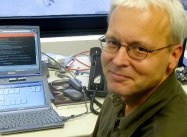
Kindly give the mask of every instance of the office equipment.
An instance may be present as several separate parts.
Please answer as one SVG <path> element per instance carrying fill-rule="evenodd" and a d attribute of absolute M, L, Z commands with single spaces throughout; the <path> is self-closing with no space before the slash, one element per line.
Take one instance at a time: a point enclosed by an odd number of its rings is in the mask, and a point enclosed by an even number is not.
<path fill-rule="evenodd" d="M 82 86 L 81 81 L 75 78 L 70 78 L 66 79 L 56 80 L 49 83 L 49 87 L 54 98 L 53 104 L 58 107 L 58 106 L 65 105 L 75 104 L 82 103 L 80 104 L 85 103 L 85 99 L 83 92 L 82 91 Z M 89 99 L 87 98 L 86 98 L 87 101 Z"/>
<path fill-rule="evenodd" d="M 105 97 L 108 93 L 106 89 L 104 88 L 106 88 L 106 84 L 102 68 L 101 63 L 101 58 L 100 60 L 101 53 L 101 49 L 98 47 L 94 47 L 90 49 L 90 55 L 91 65 L 89 78 L 88 89 L 88 93 L 94 94 L 92 93 L 96 92 L 96 96 L 98 96 Z"/>
<path fill-rule="evenodd" d="M 72 100 L 73 101 L 78 101 L 82 100 L 83 96 L 83 92 L 82 94 L 80 91 L 73 89 L 65 89 L 63 92 L 64 96 L 65 96 Z"/>
<path fill-rule="evenodd" d="M 46 76 L 42 74 L 42 69 L 41 60 L 39 27 L 35 26 L 1 26 L 0 29 L 0 133 L 5 134 L 21 132 L 28 131 L 37 130 L 50 128 L 61 127 L 64 125 L 63 119 L 58 115 L 51 105 L 49 90 Z"/>
<path fill-rule="evenodd" d="M 20 2 L 19 0 L 15 0 L 11 1 L 1 1 L 0 7 L 3 12 L 0 13 L 0 25 L 8 25 L 12 24 L 17 25 L 17 24 L 22 25 L 30 25 L 34 24 L 40 26 L 41 30 L 41 37 L 46 37 L 68 36 L 77 35 L 102 34 L 106 32 L 107 24 L 107 16 L 109 9 L 109 4 L 111 0 L 76 0 L 76 2 L 73 0 L 62 0 L 64 1 L 56 0 L 40 0 L 39 2 L 36 0 L 29 0 Z M 49 2 L 52 6 L 47 6 Z M 7 10 L 10 6 L 11 10 Z"/>
<path fill-rule="evenodd" d="M 181 57 L 182 65 L 185 67 L 187 67 L 187 47 L 186 46 L 187 42 L 187 38 L 185 38 L 183 42 L 183 52 Z"/>
<path fill-rule="evenodd" d="M 186 67 L 187 65 L 187 52 L 186 45 L 187 39 L 186 37 L 183 41 L 182 45 L 183 47 L 183 51 L 181 56 L 179 60 L 178 66 L 176 67 Z"/>
<path fill-rule="evenodd" d="M 96 100 L 95 96 L 101 97 L 105 97 L 108 93 L 108 91 L 106 87 L 106 83 L 103 72 L 101 64 L 101 58 L 100 60 L 101 53 L 101 49 L 98 47 L 94 47 L 90 49 L 90 55 L 91 65 L 90 72 L 89 76 L 88 89 L 84 89 L 85 93 L 91 101 L 90 102 L 90 108 L 91 112 L 97 115 L 100 113 L 94 108 L 94 104 L 96 104 L 100 109 L 102 105 L 102 104 Z"/>
<path fill-rule="evenodd" d="M 81 92 L 82 92 L 82 86 L 81 81 L 75 78 L 70 78 L 69 81 L 70 85 L 75 89 Z"/>
<path fill-rule="evenodd" d="M 185 0 L 181 0 L 181 1 L 183 5 L 185 10 L 187 10 L 187 1 Z"/>
<path fill-rule="evenodd" d="M 176 71 L 176 75 L 177 79 L 182 83 L 180 84 L 187 84 L 187 49 L 186 48 L 187 38 L 185 38 L 183 42 L 183 51 L 179 61 L 178 66 L 179 68 L 182 67 L 182 69 L 177 69 Z"/>

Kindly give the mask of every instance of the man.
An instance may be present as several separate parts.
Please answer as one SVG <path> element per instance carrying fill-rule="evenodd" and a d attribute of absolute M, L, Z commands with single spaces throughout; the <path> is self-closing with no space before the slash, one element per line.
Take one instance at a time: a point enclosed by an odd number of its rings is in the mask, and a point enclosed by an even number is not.
<path fill-rule="evenodd" d="M 106 78 L 109 92 L 108 96 L 106 98 L 99 116 L 92 136 L 95 137 L 151 137 L 187 137 L 187 96 L 180 84 L 176 79 L 174 72 L 182 52 L 182 43 L 187 33 L 187 21 L 185 12 L 179 0 L 113 0 L 110 15 L 109 14 L 108 28 L 105 36 L 101 38 L 102 48 L 103 49 L 101 57 L 104 74 Z"/>

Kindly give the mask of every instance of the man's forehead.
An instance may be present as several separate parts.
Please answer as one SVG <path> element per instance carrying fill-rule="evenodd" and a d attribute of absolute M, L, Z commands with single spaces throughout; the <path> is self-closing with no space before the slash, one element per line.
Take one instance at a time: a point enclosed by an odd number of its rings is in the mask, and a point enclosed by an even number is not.
<path fill-rule="evenodd" d="M 125 33 L 128 33 L 128 36 L 132 34 L 130 33 L 137 34 L 139 38 L 140 37 L 144 35 L 149 35 L 149 37 L 156 37 L 161 40 L 159 37 L 166 38 L 170 33 L 170 23 L 168 15 L 165 11 L 166 10 L 162 10 L 158 7 L 150 7 L 149 9 L 145 10 L 146 9 L 130 8 L 122 6 L 117 6 L 114 10 L 109 21 L 109 28 L 107 29 L 114 31 L 118 30 L 119 31 L 124 31 L 123 33 L 126 35 Z M 165 39 L 163 43 L 167 42 L 165 41 Z"/>

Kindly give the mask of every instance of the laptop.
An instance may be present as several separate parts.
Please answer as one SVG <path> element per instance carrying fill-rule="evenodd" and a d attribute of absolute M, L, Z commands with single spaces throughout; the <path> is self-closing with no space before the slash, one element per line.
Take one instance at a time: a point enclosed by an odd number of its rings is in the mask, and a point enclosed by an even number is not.
<path fill-rule="evenodd" d="M 7 134 L 21 132 L 37 130 L 53 128 L 59 127 L 63 127 L 64 123 L 63 119 L 56 112 L 51 105 L 50 93 L 48 85 L 47 78 L 42 72 L 41 54 L 40 43 L 40 32 L 38 26 L 0 26 L 0 134 Z"/>

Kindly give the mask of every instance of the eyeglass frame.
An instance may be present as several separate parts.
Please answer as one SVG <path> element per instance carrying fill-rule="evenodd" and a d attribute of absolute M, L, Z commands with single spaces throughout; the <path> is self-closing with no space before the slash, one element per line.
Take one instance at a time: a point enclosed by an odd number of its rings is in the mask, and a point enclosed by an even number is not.
<path fill-rule="evenodd" d="M 105 42 L 106 43 L 106 37 L 107 39 L 106 35 L 103 36 L 99 38 L 99 39 L 101 46 L 101 48 L 105 51 L 109 53 L 115 53 L 122 47 L 120 46 L 124 46 L 125 47 L 129 57 L 136 60 L 142 60 L 146 58 L 149 52 L 150 53 L 151 53 L 165 49 L 170 47 L 175 46 L 175 44 L 171 44 L 167 46 L 152 50 L 149 50 L 143 47 L 144 46 L 130 45 L 131 46 L 121 44 L 119 41 L 114 41 L 117 42 L 117 46 L 118 46 L 117 50 L 113 52 L 110 52 L 106 50 L 105 49 L 102 43 Z M 134 46 L 139 47 L 143 49 L 143 51 L 145 51 L 146 52 L 145 57 L 140 59 L 136 58 L 134 58 L 130 53 L 131 48 L 130 50 L 130 48 Z M 105 41 L 102 40 L 104 40 L 105 38 Z"/>

